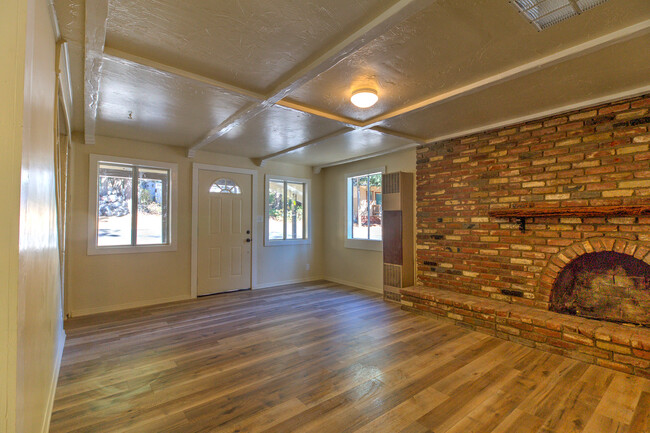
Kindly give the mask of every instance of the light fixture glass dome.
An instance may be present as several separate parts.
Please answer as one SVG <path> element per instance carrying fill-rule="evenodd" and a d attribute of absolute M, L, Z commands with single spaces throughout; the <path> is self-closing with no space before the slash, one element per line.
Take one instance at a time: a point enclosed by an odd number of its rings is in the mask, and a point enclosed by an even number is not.
<path fill-rule="evenodd" d="M 351 97 L 351 102 L 356 106 L 360 108 L 367 108 L 372 106 L 378 101 L 378 97 L 376 91 L 369 89 L 361 89 L 353 93 Z"/>

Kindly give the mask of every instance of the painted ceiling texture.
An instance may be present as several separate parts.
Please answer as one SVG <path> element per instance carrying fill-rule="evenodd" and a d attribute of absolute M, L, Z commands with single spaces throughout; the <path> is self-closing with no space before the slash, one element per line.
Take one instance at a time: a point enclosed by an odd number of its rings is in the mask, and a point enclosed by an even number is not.
<path fill-rule="evenodd" d="M 552 112 L 650 92 L 650 0 L 611 0 L 539 32 L 508 0 L 88 0 L 54 0 L 63 39 L 68 43 L 73 99 L 72 129 L 83 133 L 89 145 L 100 135 L 181 146 L 192 156 L 199 150 L 241 155 L 261 164 L 268 159 L 322 167 L 542 116 Z M 371 108 L 359 109 L 350 103 L 352 92 L 366 87 L 375 90 L 380 100 Z"/>

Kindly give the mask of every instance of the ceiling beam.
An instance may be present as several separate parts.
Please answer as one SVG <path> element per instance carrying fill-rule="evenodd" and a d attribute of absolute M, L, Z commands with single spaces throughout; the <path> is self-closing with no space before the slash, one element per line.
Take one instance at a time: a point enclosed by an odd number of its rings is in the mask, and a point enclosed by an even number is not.
<path fill-rule="evenodd" d="M 392 136 L 406 139 L 418 144 L 424 144 L 426 141 L 426 139 L 409 134 L 404 133 L 396 131 L 381 127 L 373 127 L 368 129 L 374 131 L 384 134 Z"/>
<path fill-rule="evenodd" d="M 634 38 L 642 36 L 650 32 L 650 20 L 646 20 L 636 24 L 571 47 L 541 58 L 518 66 L 446 92 L 428 97 L 415 103 L 373 118 L 363 124 L 364 128 L 373 127 L 384 121 L 407 113 L 411 113 L 419 110 L 450 101 L 457 98 L 475 93 L 495 85 L 509 81 L 557 64 L 573 59 Z"/>
<path fill-rule="evenodd" d="M 235 86 L 159 62 L 107 46 L 105 45 L 103 58 L 131 67 L 144 68 L 185 78 L 246 97 L 254 101 L 262 102 L 266 100 L 264 95 L 239 87 Z M 339 122 L 345 129 L 341 130 L 345 133 L 355 129 L 361 130 L 372 129 L 382 133 L 412 140 L 421 143 L 423 139 L 377 127 L 364 126 L 363 123 L 350 118 L 323 111 L 288 100 L 281 100 L 275 104 L 299 112 L 309 114 Z M 262 166 L 265 160 L 277 157 L 303 147 L 309 146 L 331 137 L 328 135 L 311 140 L 273 154 L 251 159 L 257 166 Z M 239 118 L 238 123 L 232 122 L 226 132 L 230 130 L 258 112 L 254 112 Z M 246 110 L 257 107 L 262 109 L 261 104 L 252 103 L 245 106 L 242 110 Z M 187 153 L 188 157 L 193 158 L 197 149 L 190 148 Z M 239 111 L 232 116 L 240 116 Z"/>
<path fill-rule="evenodd" d="M 357 129 L 363 128 L 363 123 L 354 119 L 338 115 L 337 114 L 324 111 L 297 103 L 293 101 L 285 100 L 281 100 L 276 103 L 276 105 L 280 106 L 301 112 L 336 121 L 350 128 Z"/>
<path fill-rule="evenodd" d="M 103 53 L 106 35 L 106 29 L 108 10 L 108 0 L 93 0 L 85 3 L 85 54 L 84 77 L 84 138 L 86 144 L 95 144 L 95 130 L 97 114 L 100 78 L 103 60 Z"/>
<path fill-rule="evenodd" d="M 272 106 L 284 98 L 296 89 L 332 67 L 336 64 L 391 28 L 402 21 L 433 3 L 436 0 L 398 0 L 393 5 L 376 16 L 343 39 L 292 70 L 274 86 L 272 91 L 264 100 L 252 106 L 245 107 L 208 132 L 197 142 L 191 146 L 189 154 L 204 147 L 226 133 L 234 127 L 244 123 L 268 107 Z"/>
<path fill-rule="evenodd" d="M 371 129 L 385 134 L 408 139 L 420 144 L 450 137 L 425 139 L 394 131 L 378 126 L 385 120 L 449 101 L 528 74 L 553 65 L 597 51 L 611 45 L 644 35 L 650 32 L 650 19 L 527 63 L 444 93 L 432 96 L 410 105 L 376 117 L 364 122 L 327 112 L 291 101 L 281 99 L 293 90 L 334 65 L 397 23 L 431 3 L 433 0 L 397 1 L 391 8 L 390 8 L 303 67 L 299 68 L 274 88 L 270 95 L 265 95 L 184 70 L 162 63 L 109 47 L 103 48 L 103 56 L 118 62 L 138 67 L 144 67 L 193 80 L 247 97 L 253 101 L 243 107 L 205 135 L 203 139 L 188 149 L 188 156 L 193 157 L 195 152 L 215 139 L 252 118 L 267 108 L 276 104 L 290 109 L 336 121 L 342 124 L 343 129 L 263 157 L 253 159 L 258 166 L 265 161 L 350 131 Z"/>

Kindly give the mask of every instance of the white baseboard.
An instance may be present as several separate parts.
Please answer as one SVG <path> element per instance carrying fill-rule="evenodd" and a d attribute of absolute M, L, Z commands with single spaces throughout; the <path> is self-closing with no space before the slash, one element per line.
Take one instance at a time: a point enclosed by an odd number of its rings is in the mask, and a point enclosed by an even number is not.
<path fill-rule="evenodd" d="M 348 281 L 336 278 L 326 276 L 324 279 L 335 283 L 349 286 L 361 289 L 380 294 L 383 294 L 383 287 L 375 287 L 362 284 L 355 282 Z"/>
<path fill-rule="evenodd" d="M 292 284 L 296 284 L 322 280 L 326 279 L 321 276 L 313 276 L 311 277 L 301 278 L 297 279 L 282 281 L 268 283 L 258 284 L 253 288 L 253 290 L 270 288 L 280 286 Z"/>
<path fill-rule="evenodd" d="M 41 430 L 42 433 L 48 433 L 50 425 L 58 380 L 62 361 L 62 357 L 66 339 L 66 332 L 61 328 L 59 339 L 59 345 L 57 349 L 53 374 L 48 397 L 48 402 L 43 424 Z"/>
<path fill-rule="evenodd" d="M 180 295 L 172 297 L 149 300 L 139 301 L 114 305 L 89 308 L 85 309 L 73 310 L 69 313 L 69 317 L 77 317 L 95 314 L 129 309 L 142 307 L 173 302 L 192 299 L 189 295 Z"/>

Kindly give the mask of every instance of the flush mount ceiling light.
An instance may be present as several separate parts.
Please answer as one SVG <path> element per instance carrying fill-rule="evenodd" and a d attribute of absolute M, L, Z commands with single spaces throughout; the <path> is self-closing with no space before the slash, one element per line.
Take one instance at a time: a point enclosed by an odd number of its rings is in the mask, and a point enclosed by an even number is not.
<path fill-rule="evenodd" d="M 608 0 L 511 0 L 510 2 L 517 8 L 528 21 L 536 26 L 538 30 L 542 30 L 569 18 L 578 15 L 587 10 L 606 2 Z"/>
<path fill-rule="evenodd" d="M 367 108 L 372 106 L 378 101 L 378 97 L 376 91 L 369 89 L 362 89 L 354 92 L 351 97 L 351 103 L 360 108 Z"/>

